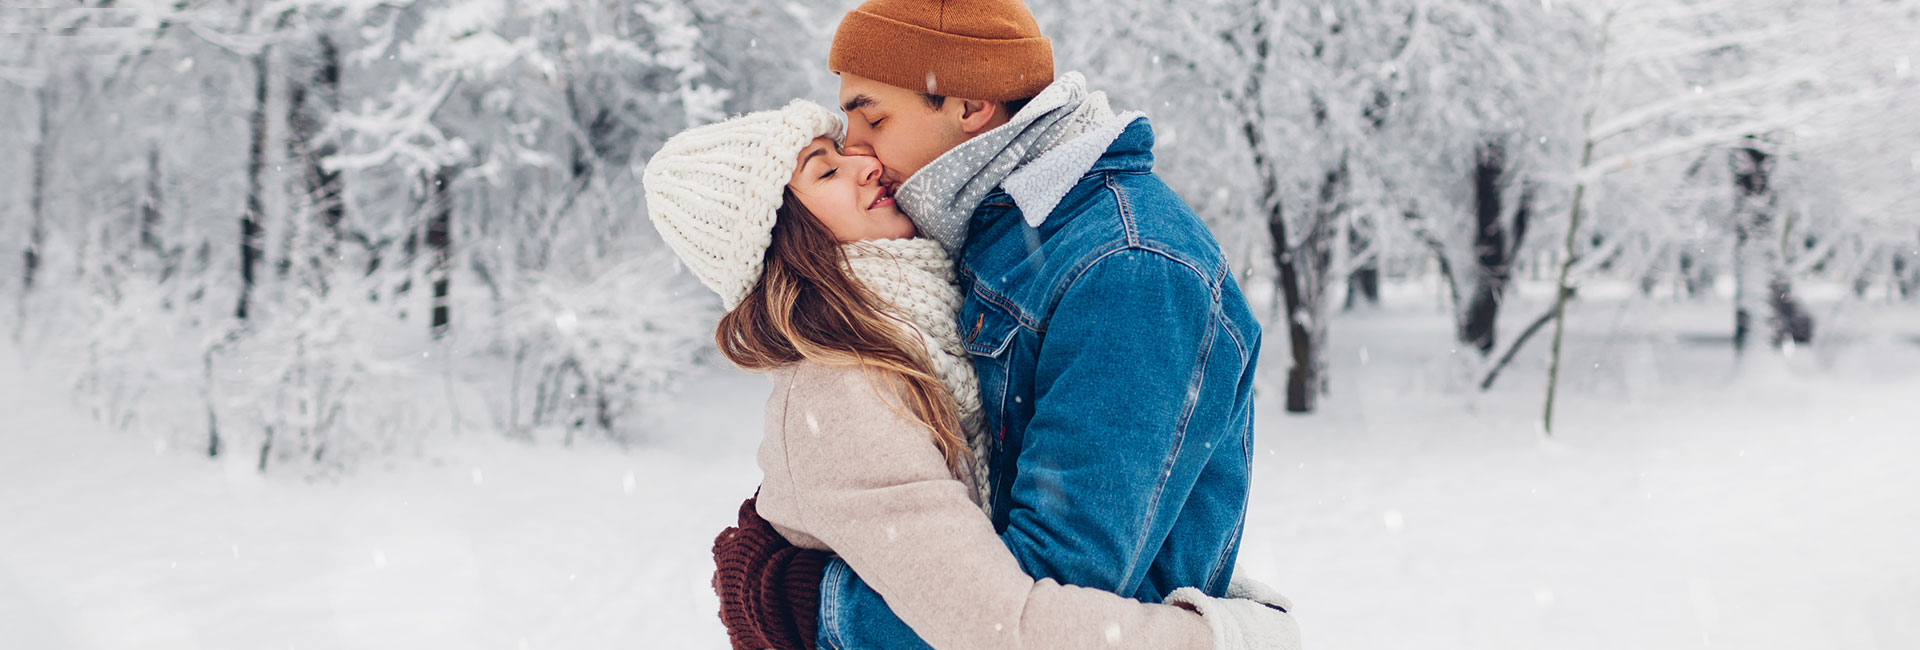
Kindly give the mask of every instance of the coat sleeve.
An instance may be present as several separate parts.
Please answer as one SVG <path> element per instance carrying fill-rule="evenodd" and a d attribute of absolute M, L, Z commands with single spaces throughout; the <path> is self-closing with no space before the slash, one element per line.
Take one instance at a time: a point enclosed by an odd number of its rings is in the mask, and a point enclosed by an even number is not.
<path fill-rule="evenodd" d="M 785 471 L 799 525 L 834 551 L 882 598 L 896 616 L 931 646 L 945 650 L 1032 648 L 1209 648 L 1213 633 L 1197 614 L 1173 606 L 1142 603 L 1102 591 L 1035 580 L 1024 573 L 986 517 L 969 498 L 966 486 L 952 477 L 930 437 L 880 379 L 861 369 L 814 366 L 795 373 L 783 420 Z"/>

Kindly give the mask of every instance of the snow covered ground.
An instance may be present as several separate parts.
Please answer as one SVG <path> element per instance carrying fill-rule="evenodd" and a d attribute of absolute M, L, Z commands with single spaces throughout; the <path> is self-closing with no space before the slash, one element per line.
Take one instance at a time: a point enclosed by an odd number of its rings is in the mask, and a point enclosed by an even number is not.
<path fill-rule="evenodd" d="M 1473 392 L 1467 366 L 1448 353 L 1446 317 L 1419 295 L 1389 295 L 1393 308 L 1343 315 L 1333 324 L 1332 395 L 1319 415 L 1283 415 L 1278 384 L 1263 386 L 1253 507 L 1241 564 L 1294 598 L 1309 647 L 1318 649 L 1691 648 L 1920 648 L 1920 475 L 1911 469 L 1920 449 L 1920 309 L 1817 301 L 1821 342 L 1780 362 L 1737 364 L 1725 343 L 1726 305 L 1651 303 L 1592 291 L 1576 312 L 1558 427 L 1549 441 L 1535 429 L 1544 375 L 1538 344 L 1490 393 Z M 648 447 L 529 446 L 476 430 L 438 439 L 424 459 L 400 459 L 327 480 L 265 475 L 101 427 L 72 407 L 61 378 L 24 368 L 15 351 L 0 346 L 0 647 L 29 649 L 726 648 L 708 582 L 710 541 L 759 479 L 752 462 L 765 381 L 726 369 L 699 376 Z M 1539 306 L 1516 299 L 1502 330 L 1511 336 Z M 1269 336 L 1267 365 L 1281 368 L 1283 347 Z"/>

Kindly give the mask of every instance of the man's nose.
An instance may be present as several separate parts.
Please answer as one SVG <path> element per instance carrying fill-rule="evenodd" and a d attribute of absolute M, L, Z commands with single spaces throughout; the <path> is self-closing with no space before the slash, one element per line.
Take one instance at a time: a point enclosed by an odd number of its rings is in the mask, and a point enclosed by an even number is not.
<path fill-rule="evenodd" d="M 872 147 L 861 140 L 856 140 L 853 136 L 849 135 L 846 144 L 843 148 L 844 155 L 855 156 L 859 156 L 878 157 Z"/>

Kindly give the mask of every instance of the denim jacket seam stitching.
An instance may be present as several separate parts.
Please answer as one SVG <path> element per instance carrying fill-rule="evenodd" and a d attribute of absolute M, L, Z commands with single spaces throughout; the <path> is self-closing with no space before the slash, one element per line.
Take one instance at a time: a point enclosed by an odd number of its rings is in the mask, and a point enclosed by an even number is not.
<path fill-rule="evenodd" d="M 1222 303 L 1216 301 L 1213 306 L 1212 313 L 1210 317 L 1214 319 L 1232 341 L 1242 365 L 1252 363 L 1251 353 L 1246 345 L 1237 332 L 1232 321 L 1225 316 Z"/>
<path fill-rule="evenodd" d="M 1006 411 L 1005 405 L 1011 382 L 1008 371 L 1002 367 L 1000 374 L 998 399 L 990 403 L 986 401 L 986 395 L 982 395 L 983 421 L 990 410 L 996 413 L 1001 433 L 989 435 L 990 450 L 989 459 L 991 492 L 988 504 L 990 511 L 988 515 L 990 524 L 1001 509 L 992 502 L 1005 496 L 1011 492 L 1011 483 L 1001 480 L 1010 474 L 1004 465 L 1018 460 L 1018 453 L 1008 454 L 1004 438 Z"/>
<path fill-rule="evenodd" d="M 1171 453 L 1167 454 L 1149 500 L 1149 505 L 1129 556 L 1129 563 L 1121 576 L 1121 580 L 1130 580 L 1140 565 L 1145 549 L 1155 525 L 1172 469 L 1177 463 L 1178 451 L 1184 440 L 1184 425 L 1176 427 Z M 1121 593 L 1126 583 L 1115 584 L 1114 593 Z"/>
<path fill-rule="evenodd" d="M 1206 278 L 1199 268 L 1173 252 L 1158 247 L 1146 245 L 1131 245 L 1116 241 L 1092 250 L 1070 269 L 1051 292 L 1046 303 L 1048 313 L 1055 311 L 1059 302 L 1064 296 L 1092 267 L 1108 258 L 1121 253 L 1132 251 L 1144 253 L 1161 258 L 1185 268 L 1199 276 L 1202 283 L 1206 283 Z M 1046 328 L 1036 328 L 1036 332 L 1044 333 Z"/>
<path fill-rule="evenodd" d="M 986 302 L 1000 308 L 1016 321 L 1017 325 L 1037 332 L 1042 331 L 1041 327 L 1035 322 L 1010 298 L 998 293 L 976 281 L 973 285 L 973 290 Z"/>
<path fill-rule="evenodd" d="M 1197 265 L 1186 259 L 1176 251 L 1171 250 L 1145 242 L 1130 244 L 1122 242 L 1114 242 L 1092 251 L 1070 271 L 1054 294 L 1050 303 L 1056 304 L 1060 297 L 1093 266 L 1106 258 L 1122 252 L 1133 251 L 1144 253 L 1167 260 L 1192 272 L 1203 285 L 1209 284 L 1207 274 Z"/>
<path fill-rule="evenodd" d="M 1094 265 L 1108 257 L 1131 248 L 1122 241 L 1112 241 L 1089 249 L 1052 284 L 1043 303 L 1043 312 L 1050 315 L 1057 310 L 1059 303 L 1065 295 Z M 1047 328 L 1037 326 L 1034 331 L 1044 334 Z"/>
<path fill-rule="evenodd" d="M 1246 521 L 1250 507 L 1251 493 L 1242 500 L 1233 537 L 1221 550 L 1214 560 L 1213 568 L 1210 572 L 1209 584 L 1216 581 L 1230 556 L 1235 554 L 1244 536 Z M 1251 446 L 1252 410 L 1250 405 L 1244 409 L 1245 416 L 1244 423 L 1238 433 L 1240 437 L 1244 460 L 1242 464 L 1247 476 L 1251 478 L 1253 457 Z"/>
<path fill-rule="evenodd" d="M 833 597 L 824 599 L 825 610 L 820 613 L 821 620 L 817 628 L 825 634 L 816 638 L 816 643 L 824 640 L 828 646 L 825 650 L 842 650 L 844 646 L 838 628 L 840 591 L 836 577 L 841 571 L 830 562 L 827 567 L 830 574 L 823 576 L 823 584 L 831 588 Z"/>
<path fill-rule="evenodd" d="M 1140 245 L 1137 226 L 1126 191 L 1116 181 L 1112 174 L 1108 174 L 1103 177 L 1103 183 L 1114 197 L 1125 235 L 1127 245 L 1131 247 Z"/>
<path fill-rule="evenodd" d="M 1229 267 L 1223 263 L 1214 269 L 1208 281 L 1209 288 L 1212 293 L 1213 299 L 1217 305 L 1222 299 L 1222 293 L 1227 279 L 1231 275 Z"/>
<path fill-rule="evenodd" d="M 1234 534 L 1227 544 L 1223 546 L 1221 552 L 1216 556 L 1207 582 L 1210 587 L 1219 580 L 1221 571 L 1226 568 L 1227 558 L 1236 551 L 1244 535 L 1247 508 L 1243 502 Z"/>
<path fill-rule="evenodd" d="M 1198 354 L 1196 367 L 1189 381 L 1187 395 L 1181 416 L 1178 422 L 1177 433 L 1178 438 L 1183 440 L 1187 428 L 1191 421 L 1192 415 L 1200 399 L 1199 389 L 1204 383 L 1206 369 L 1210 359 L 1216 334 L 1212 326 L 1213 318 L 1209 315 L 1206 329 Z"/>
<path fill-rule="evenodd" d="M 1211 317 L 1215 318 L 1233 342 L 1241 362 L 1245 364 L 1251 363 L 1251 355 L 1246 344 L 1240 337 L 1231 319 L 1226 316 L 1223 292 L 1224 284 L 1231 276 L 1230 270 L 1223 264 L 1216 272 L 1209 285 L 1213 293 L 1213 301 L 1211 307 Z"/>
<path fill-rule="evenodd" d="M 1150 170 L 1110 170 L 1102 172 L 1104 184 L 1114 196 L 1124 227 L 1127 245 L 1131 247 L 1155 250 L 1193 268 L 1208 286 L 1215 300 L 1219 300 L 1220 284 L 1214 276 L 1226 274 L 1226 265 L 1222 264 L 1219 269 L 1211 272 L 1200 268 L 1198 264 L 1186 259 L 1184 254 L 1147 243 L 1142 241 L 1128 190 L 1114 177 L 1120 175 L 1149 176 L 1153 175 Z"/>
<path fill-rule="evenodd" d="M 1252 446 L 1253 438 L 1253 422 L 1254 410 L 1250 403 L 1244 408 L 1245 414 L 1242 420 L 1243 424 L 1239 433 L 1241 440 L 1241 445 L 1245 459 L 1244 463 L 1247 474 L 1250 478 L 1255 454 Z"/>

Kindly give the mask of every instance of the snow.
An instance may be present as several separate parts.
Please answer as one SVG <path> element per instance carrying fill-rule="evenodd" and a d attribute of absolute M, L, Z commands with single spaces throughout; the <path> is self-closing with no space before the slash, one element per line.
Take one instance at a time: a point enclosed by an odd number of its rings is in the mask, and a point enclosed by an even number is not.
<path fill-rule="evenodd" d="M 243 459 L 222 466 L 187 450 L 162 448 L 106 430 L 79 414 L 57 390 L 22 373 L 11 350 L 0 350 L 0 513 L 0 646 L 49 650 L 93 648 L 544 648 L 725 647 L 707 577 L 695 569 L 710 565 L 709 544 L 757 482 L 751 448 L 703 441 L 700 455 L 670 448 L 639 449 L 534 447 L 477 434 L 445 445 L 429 460 L 397 462 L 324 482 L 252 473 Z M 701 415 L 700 427 L 758 434 L 758 405 L 766 395 L 755 377 L 695 381 L 693 388 L 712 396 L 682 411 Z"/>
<path fill-rule="evenodd" d="M 1285 416 L 1279 372 L 1262 384 L 1254 490 L 1240 566 L 1292 598 L 1309 648 L 1900 648 L 1920 646 L 1920 558 L 1909 550 L 1920 525 L 1920 478 L 1908 466 L 1920 453 L 1919 308 L 1813 303 L 1824 337 L 1786 358 L 1761 355 L 1737 364 L 1726 347 L 1727 302 L 1649 303 L 1626 297 L 1575 303 L 1554 438 L 1537 433 L 1545 348 L 1529 349 L 1490 394 L 1472 391 L 1474 375 L 1449 349 L 1447 318 L 1424 287 L 1388 288 L 1386 308 L 1332 314 L 1331 393 L 1314 416 Z M 12 348 L 0 349 L 0 638 L 16 648 L 727 648 L 710 587 L 710 543 L 759 480 L 753 461 L 767 382 L 726 368 L 699 373 L 644 447 L 530 445 L 475 431 L 437 439 L 425 458 L 393 460 L 324 480 L 253 472 L 244 458 L 225 463 L 103 427 L 80 413 L 48 367 L 26 367 Z M 1523 285 L 1505 311 L 1504 337 L 1537 312 L 1551 287 Z M 1265 364 L 1279 369 L 1287 350 L 1269 337 Z"/>

